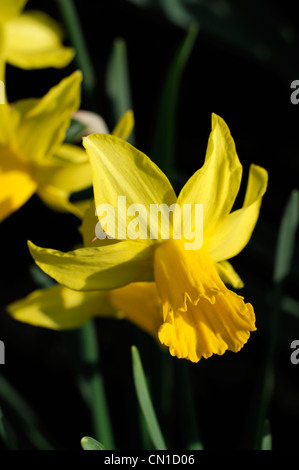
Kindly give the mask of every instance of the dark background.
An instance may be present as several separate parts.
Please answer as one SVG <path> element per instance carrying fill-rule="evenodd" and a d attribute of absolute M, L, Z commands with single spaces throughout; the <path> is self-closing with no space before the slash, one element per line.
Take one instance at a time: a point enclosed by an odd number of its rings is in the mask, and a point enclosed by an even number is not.
<path fill-rule="evenodd" d="M 236 143 L 237 151 L 244 168 L 243 193 L 250 163 L 257 163 L 269 171 L 269 187 L 263 202 L 260 218 L 249 246 L 235 259 L 234 266 L 245 282 L 244 298 L 254 304 L 258 329 L 241 352 L 212 358 L 189 367 L 193 385 L 193 396 L 204 443 L 207 449 L 247 448 L 251 417 L 254 412 L 259 391 L 258 381 L 270 336 L 273 264 L 279 224 L 291 191 L 298 187 L 299 165 L 298 127 L 299 121 L 299 107 L 290 103 L 291 81 L 299 79 L 298 14 L 291 1 L 251 3 L 239 2 L 224 2 L 237 16 L 232 28 L 226 17 L 213 21 L 196 10 L 194 14 L 203 15 L 201 28 L 182 79 L 177 111 L 176 164 L 178 171 L 189 176 L 202 165 L 211 124 L 211 113 L 215 112 L 226 120 Z M 5 312 L 5 304 L 30 293 L 37 286 L 32 274 L 32 263 L 26 244 L 28 239 L 41 246 L 68 250 L 81 241 L 77 229 L 80 223 L 74 216 L 52 213 L 35 195 L 25 206 L 1 224 L 1 295 L 0 338 L 6 346 L 6 363 L 0 371 L 33 407 L 57 448 L 78 449 L 81 437 L 93 432 L 86 408 L 76 386 L 73 364 L 77 360 L 69 347 L 70 333 L 57 333 L 20 324 L 10 319 Z M 136 147 L 150 155 L 161 91 L 169 64 L 184 36 L 186 29 L 172 21 L 158 9 L 140 8 L 126 0 L 90 1 L 76 2 L 97 79 L 94 104 L 111 129 L 115 123 L 105 88 L 105 74 L 114 39 L 120 37 L 126 40 L 135 121 Z M 133 448 L 138 445 L 135 390 L 132 382 L 130 346 L 137 343 L 150 375 L 153 364 L 160 354 L 154 340 L 127 323 L 101 319 L 97 321 L 103 368 L 118 448 Z M 270 420 L 274 449 L 295 449 L 298 441 L 299 399 L 299 367 L 290 363 L 290 343 L 299 337 L 299 319 L 282 311 L 274 358 L 274 384 L 268 416 Z M 23 71 L 9 66 L 7 72 L 7 93 L 10 101 L 33 96 L 41 96 L 52 86 L 76 68 L 76 62 L 61 70 Z M 161 427 L 172 436 L 177 447 L 181 446 L 185 430 L 180 427 L 180 399 L 176 385 L 180 373 L 177 359 L 173 359 L 171 368 L 175 381 L 170 383 L 169 392 L 178 412 L 168 415 L 160 411 Z M 288 295 L 298 300 L 298 250 L 295 251 L 292 273 L 285 287 Z M 60 16 L 55 1 L 43 1 L 42 10 L 59 20 Z M 42 8 L 39 1 L 29 0 L 28 8 Z M 82 108 L 89 109 L 90 103 L 83 94 Z M 21 436 L 21 445 L 27 447 L 26 438 Z M 281 39 L 284 35 L 282 30 L 290 42 Z"/>

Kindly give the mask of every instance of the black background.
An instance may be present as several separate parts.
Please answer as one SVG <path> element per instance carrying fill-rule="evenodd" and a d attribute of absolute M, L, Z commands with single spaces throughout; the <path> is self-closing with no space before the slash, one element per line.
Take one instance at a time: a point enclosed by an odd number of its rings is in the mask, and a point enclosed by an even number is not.
<path fill-rule="evenodd" d="M 236 143 L 237 151 L 244 168 L 243 192 L 250 162 L 266 167 L 269 173 L 269 187 L 263 202 L 260 219 L 250 244 L 236 259 L 234 265 L 246 284 L 243 295 L 255 306 L 258 329 L 241 352 L 212 358 L 189 367 L 193 382 L 194 399 L 205 446 L 209 449 L 246 448 L 247 421 L 254 411 L 256 385 L 269 336 L 267 326 L 271 320 L 272 273 L 279 223 L 290 192 L 298 187 L 299 165 L 298 125 L 299 121 L 299 107 L 290 102 L 290 83 L 299 77 L 297 30 L 298 17 L 293 2 L 261 2 L 283 25 L 288 24 L 293 28 L 295 39 L 280 52 L 265 31 L 263 43 L 277 54 L 268 61 L 257 59 L 252 46 L 244 50 L 241 42 L 228 42 L 207 28 L 200 30 L 182 80 L 178 106 L 176 143 L 177 169 L 189 176 L 202 165 L 210 129 L 212 112 L 219 114 L 227 122 Z M 93 433 L 87 411 L 75 383 L 72 364 L 68 346 L 71 333 L 56 333 L 17 323 L 10 319 L 5 312 L 5 304 L 30 293 L 35 287 L 30 272 L 32 262 L 26 244 L 28 239 L 41 246 L 68 250 L 81 241 L 77 229 L 80 223 L 74 216 L 52 213 L 35 195 L 26 205 L 1 224 L 1 296 L 0 339 L 4 341 L 6 349 L 6 363 L 0 370 L 36 411 L 57 448 L 78 449 L 81 436 Z M 114 40 L 120 36 L 126 40 L 132 91 L 137 147 L 149 155 L 162 84 L 170 62 L 185 33 L 183 29 L 171 22 L 159 11 L 139 8 L 126 0 L 87 1 L 75 1 L 97 77 L 96 107 L 111 129 L 115 124 L 105 89 L 105 72 Z M 154 340 L 127 323 L 100 319 L 97 323 L 102 359 L 112 417 L 116 430 L 118 448 L 133 448 L 138 445 L 135 394 L 132 381 L 130 347 L 134 342 L 138 344 L 149 371 L 160 354 Z M 290 363 L 290 343 L 299 336 L 298 320 L 283 312 L 274 358 L 275 380 L 269 415 L 273 436 L 273 444 L 275 449 L 295 449 L 298 441 L 299 399 L 299 367 Z M 9 66 L 7 72 L 7 93 L 10 101 L 33 96 L 41 96 L 52 86 L 76 68 L 76 62 L 61 70 L 23 71 Z M 175 434 L 176 445 L 180 447 L 184 430 L 174 433 L 172 429 L 179 429 L 180 415 L 180 400 L 175 386 L 169 390 L 178 406 L 177 413 L 165 418 L 161 412 L 162 426 L 166 433 Z M 295 254 L 292 274 L 286 287 L 289 295 L 298 299 L 298 249 Z M 59 12 L 54 1 L 43 1 L 42 9 L 59 20 Z M 240 28 L 254 29 L 250 15 Z M 29 0 L 28 8 L 42 8 L 39 1 Z M 83 95 L 82 108 L 88 109 L 89 103 Z M 260 29 L 253 38 L 259 40 Z"/>

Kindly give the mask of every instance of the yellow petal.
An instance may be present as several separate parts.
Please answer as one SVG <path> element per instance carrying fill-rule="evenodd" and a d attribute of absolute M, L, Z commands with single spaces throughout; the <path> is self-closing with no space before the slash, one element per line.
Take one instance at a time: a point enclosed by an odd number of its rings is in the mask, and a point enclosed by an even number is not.
<path fill-rule="evenodd" d="M 258 219 L 263 195 L 265 194 L 267 188 L 268 178 L 268 174 L 265 169 L 256 165 L 251 165 L 246 193 L 244 203 L 242 208 L 231 213 L 221 221 L 207 239 L 207 248 L 211 256 L 214 261 L 222 261 L 233 257 L 242 251 L 249 241 Z"/>
<path fill-rule="evenodd" d="M 118 243 L 118 241 L 113 239 L 107 238 L 101 240 L 96 237 L 96 227 L 98 223 L 98 218 L 96 212 L 94 198 L 87 203 L 88 205 L 87 209 L 86 209 L 82 219 L 82 223 L 79 229 L 83 239 L 83 243 L 84 247 L 92 247 L 103 246 L 106 244 L 114 243 Z"/>
<path fill-rule="evenodd" d="M 25 6 L 27 2 L 27 0 L 0 0 L 0 22 L 5 22 L 10 20 L 20 13 Z"/>
<path fill-rule="evenodd" d="M 6 60 L 12 65 L 26 69 L 55 67 L 60 68 L 64 67 L 71 62 L 74 57 L 74 49 L 62 46 L 62 32 L 58 24 L 45 13 L 38 11 L 30 11 L 18 16 L 10 21 L 5 25 L 6 41 Z"/>
<path fill-rule="evenodd" d="M 119 318 L 124 318 L 132 322 L 142 329 L 156 338 L 162 322 L 162 306 L 155 283 L 148 283 L 133 283 L 119 289 L 109 291 L 108 295 L 111 306 L 116 310 L 117 310 Z"/>
<path fill-rule="evenodd" d="M 208 300 L 201 298 L 196 306 L 187 301 L 187 311 L 181 312 L 169 309 L 164 313 L 165 321 L 159 331 L 159 338 L 162 344 L 168 346 L 171 355 L 188 359 L 193 362 L 198 362 L 202 357 L 207 358 L 214 354 L 222 355 L 227 350 L 238 352 L 248 340 L 251 331 L 255 331 L 255 315 L 252 307 L 250 303 L 245 304 L 243 298 L 228 290 L 225 294 L 220 294 L 216 296 L 215 303 L 211 304 Z"/>
<path fill-rule="evenodd" d="M 134 116 L 133 112 L 130 110 L 128 111 L 122 115 L 114 129 L 112 133 L 115 136 L 121 138 L 125 140 L 129 137 L 134 127 Z"/>
<path fill-rule="evenodd" d="M 239 289 L 244 287 L 244 283 L 236 272 L 231 264 L 227 261 L 221 261 L 223 262 L 216 263 L 215 266 L 220 277 L 225 284 L 228 284 L 235 288 Z"/>
<path fill-rule="evenodd" d="M 186 311 L 187 299 L 196 306 L 200 298 L 204 298 L 213 303 L 215 302 L 215 296 L 221 292 L 225 292 L 226 288 L 219 276 L 212 260 L 204 249 L 196 250 L 184 250 L 184 240 L 170 240 L 155 246 L 154 269 L 157 287 L 163 303 L 168 303 L 173 310 L 177 310 Z"/>
<path fill-rule="evenodd" d="M 9 105 L 5 99 L 5 103 L 0 105 L 0 144 L 1 144 L 16 150 L 17 147 L 15 131 L 15 116 L 12 109 Z"/>
<path fill-rule="evenodd" d="M 164 173 L 145 155 L 123 140 L 114 136 L 101 134 L 89 136 L 82 141 L 89 156 L 93 171 L 93 182 L 96 207 L 104 203 L 109 204 L 115 211 L 107 215 L 107 233 L 113 237 L 121 239 L 134 239 L 134 228 L 130 228 L 126 216 L 126 208 L 133 207 L 137 204 L 144 210 L 139 217 L 139 236 L 143 239 L 150 239 L 150 205 L 165 204 L 169 206 L 176 202 L 176 198 L 173 188 Z M 114 233 L 110 233 L 108 225 L 113 226 L 114 223 L 116 228 Z M 124 207 L 119 204 L 119 197 L 125 197 Z"/>
<path fill-rule="evenodd" d="M 56 285 L 48 289 L 38 290 L 32 293 L 25 298 L 8 305 L 7 310 L 14 319 L 24 323 L 55 330 L 60 330 L 77 328 L 83 325 L 95 316 L 106 316 L 115 315 L 115 311 L 110 306 L 108 300 L 108 294 L 106 291 L 88 292 L 80 292 L 69 289 L 60 285 Z"/>
<path fill-rule="evenodd" d="M 191 177 L 183 188 L 178 198 L 178 204 L 182 205 L 185 204 L 203 204 L 203 221 L 205 229 L 212 227 L 220 219 L 229 214 L 239 190 L 242 174 L 242 167 L 236 152 L 235 145 L 227 125 L 218 115 L 212 114 L 212 130 L 209 139 L 204 166 Z M 193 212 L 192 223 L 192 231 L 194 231 L 194 223 L 195 218 Z"/>
<path fill-rule="evenodd" d="M 33 162 L 33 170 L 37 180 L 42 184 L 53 186 L 72 193 L 86 189 L 92 186 L 92 173 L 90 164 L 86 153 L 83 148 L 74 145 L 66 144 L 61 145 L 56 152 L 56 153 L 38 162 Z"/>
<path fill-rule="evenodd" d="M 33 194 L 36 190 L 37 185 L 31 174 L 30 174 L 28 166 L 24 163 L 14 154 L 13 154 L 9 148 L 0 145 L 0 189 L 1 187 L 0 196 L 0 222 L 22 206 Z"/>
<path fill-rule="evenodd" d="M 86 291 L 110 289 L 121 287 L 132 282 L 153 280 L 152 263 L 152 252 L 151 247 L 141 242 L 127 241 L 123 241 L 106 246 L 92 248 L 88 247 L 65 253 L 57 250 L 43 248 L 36 246 L 32 243 L 28 242 L 30 252 L 36 263 L 40 268 L 59 283 L 74 290 L 82 290 Z"/>
<path fill-rule="evenodd" d="M 48 185 L 47 184 L 43 185 L 39 184 L 37 191 L 38 195 L 48 207 L 55 211 L 60 212 L 64 212 L 71 213 L 81 219 L 84 214 L 84 209 L 83 211 L 79 205 L 70 201 L 70 192 L 64 190 L 54 186 Z"/>
<path fill-rule="evenodd" d="M 59 149 L 63 141 L 72 116 L 74 112 L 80 105 L 80 87 L 82 79 L 82 73 L 77 71 L 62 81 L 56 86 L 51 89 L 44 97 L 38 100 L 23 100 L 14 104 L 13 110 L 15 115 L 16 129 L 18 140 L 19 151 L 31 161 L 38 162 Z"/>

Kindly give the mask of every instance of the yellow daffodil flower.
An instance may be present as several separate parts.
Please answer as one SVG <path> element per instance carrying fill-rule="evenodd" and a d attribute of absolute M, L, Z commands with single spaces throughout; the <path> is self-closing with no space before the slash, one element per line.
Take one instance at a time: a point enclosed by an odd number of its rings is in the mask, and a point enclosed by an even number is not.
<path fill-rule="evenodd" d="M 161 322 L 161 302 L 154 282 L 150 283 L 135 283 L 118 289 L 106 291 L 82 292 L 72 290 L 59 284 L 49 288 L 37 290 L 26 297 L 11 304 L 7 308 L 8 312 L 15 320 L 35 326 L 56 330 L 74 329 L 80 327 L 93 318 L 98 317 L 105 317 L 129 320 L 156 338 Z"/>
<path fill-rule="evenodd" d="M 70 203 L 70 194 L 92 187 L 92 173 L 90 163 L 85 150 L 79 146 L 63 142 L 72 117 L 80 105 L 82 73 L 77 71 L 52 88 L 42 99 L 27 99 L 14 103 L 11 107 L 6 104 L 0 106 L 0 222 L 18 209 L 36 192 L 43 201 L 51 208 L 58 211 L 71 212 L 82 219 L 85 211 L 85 203 Z M 134 124 L 133 112 L 129 111 L 122 116 L 113 133 L 121 138 L 127 136 L 126 132 L 130 132 Z"/>
<path fill-rule="evenodd" d="M 258 219 L 262 198 L 266 190 L 268 178 L 266 170 L 256 165 L 251 165 L 244 202 L 240 209 L 232 211 L 233 206 L 241 184 L 242 168 L 228 127 L 220 117 L 213 113 L 211 130 L 204 166 L 190 178 L 177 197 L 167 177 L 148 157 L 126 142 L 110 135 L 91 135 L 83 141 L 92 165 L 95 208 L 104 203 L 113 208 L 105 216 L 105 232 L 110 238 L 93 242 L 95 223 L 83 224 L 82 230 L 85 235 L 85 247 L 66 253 L 51 249 L 38 247 L 29 241 L 29 249 L 38 266 L 63 286 L 79 291 L 115 290 L 135 282 L 155 281 L 162 304 L 158 337 L 161 343 L 167 346 L 171 355 L 197 362 L 203 357 L 207 358 L 214 354 L 222 355 L 226 350 L 239 351 L 247 341 L 251 332 L 255 330 L 255 315 L 252 305 L 225 286 L 224 281 L 236 288 L 242 286 L 241 279 L 227 260 L 237 255 L 247 245 Z M 186 249 L 186 240 L 190 241 L 190 234 L 196 235 L 197 221 L 195 208 L 198 204 L 203 205 L 203 245 L 195 250 Z M 151 206 L 170 207 L 174 204 L 175 208 L 172 221 L 167 224 L 162 210 L 160 219 L 153 225 Z M 176 209 L 191 206 L 189 232 L 182 238 L 177 237 L 182 222 Z M 118 199 L 125 196 L 127 204 L 139 210 L 138 223 L 132 219 L 133 212 L 124 216 Z M 108 233 L 116 219 L 117 225 L 113 233 Z M 140 324 L 145 314 L 140 307 Z M 102 224 L 101 218 L 92 216 Z"/>
<path fill-rule="evenodd" d="M 80 105 L 80 98 L 82 74 L 77 71 L 54 87 L 42 99 L 27 99 L 19 101 L 10 106 L 6 104 L 0 106 L 0 121 L 1 125 L 0 136 L 0 222 L 19 208 L 36 192 L 49 206 L 59 210 L 68 210 L 75 213 L 76 209 L 68 200 L 70 193 L 84 189 L 91 185 L 91 175 L 90 166 L 83 148 L 73 145 L 63 143 L 66 131 L 69 126 L 72 115 Z"/>
<path fill-rule="evenodd" d="M 60 68 L 65 66 L 71 62 L 74 56 L 74 49 L 62 46 L 62 41 L 63 35 L 60 26 L 46 14 L 40 11 L 28 11 L 22 13 L 28 0 L 0 0 L 0 79 L 4 81 L 5 63 L 7 63 L 25 69 L 45 68 L 52 67 Z"/>

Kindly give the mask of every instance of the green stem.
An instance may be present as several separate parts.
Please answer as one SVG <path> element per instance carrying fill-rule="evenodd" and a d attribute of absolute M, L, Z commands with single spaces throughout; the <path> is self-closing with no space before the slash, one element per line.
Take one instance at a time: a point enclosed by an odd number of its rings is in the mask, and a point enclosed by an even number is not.
<path fill-rule="evenodd" d="M 95 437 L 98 441 L 102 442 L 106 449 L 110 450 L 114 449 L 114 442 L 105 390 L 104 381 L 101 371 L 99 350 L 98 349 L 98 340 L 95 325 L 93 321 L 91 321 L 75 332 L 65 332 L 66 337 L 69 341 L 69 345 L 72 356 L 75 360 L 78 373 L 78 382 L 83 397 L 90 411 L 93 422 Z"/>
<path fill-rule="evenodd" d="M 88 50 L 81 25 L 77 11 L 75 6 L 73 0 L 56 0 L 60 12 L 68 33 L 70 41 L 76 51 L 76 61 L 83 74 L 83 91 L 85 94 L 88 101 L 89 109 L 95 110 L 95 97 L 94 97 L 96 82 L 95 74 L 92 62 Z"/>

